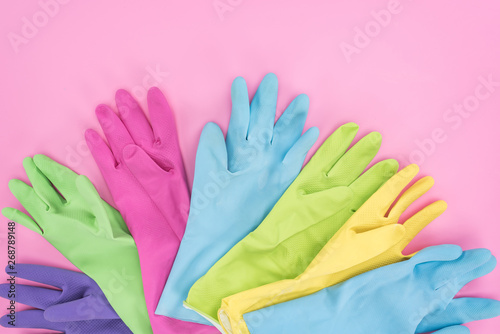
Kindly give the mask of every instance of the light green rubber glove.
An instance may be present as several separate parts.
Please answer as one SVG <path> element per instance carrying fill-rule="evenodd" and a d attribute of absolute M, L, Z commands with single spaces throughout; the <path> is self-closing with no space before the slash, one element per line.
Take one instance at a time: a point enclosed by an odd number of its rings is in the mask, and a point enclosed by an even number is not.
<path fill-rule="evenodd" d="M 32 186 L 15 179 L 10 181 L 9 188 L 33 218 L 13 208 L 6 208 L 1 211 L 4 216 L 40 234 L 56 248 L 71 262 L 83 272 L 96 281 L 117 313 L 134 333 L 152 333 L 146 306 L 137 248 L 120 213 L 103 200 L 87 177 L 80 175 L 42 155 L 37 155 L 33 158 L 27 158 L 22 162 Z"/>
<path fill-rule="evenodd" d="M 294 278 L 303 272 L 316 255 L 351 216 L 378 188 L 397 172 L 398 164 L 395 160 L 386 160 L 377 164 L 361 175 L 378 151 L 381 144 L 381 135 L 376 132 L 371 133 L 363 138 L 347 152 L 358 131 L 358 126 L 352 122 L 342 126 L 326 140 L 257 229 L 251 233 L 236 245 L 191 287 L 186 303 L 191 308 L 215 320 L 223 298 L 247 290 L 280 280 Z"/>

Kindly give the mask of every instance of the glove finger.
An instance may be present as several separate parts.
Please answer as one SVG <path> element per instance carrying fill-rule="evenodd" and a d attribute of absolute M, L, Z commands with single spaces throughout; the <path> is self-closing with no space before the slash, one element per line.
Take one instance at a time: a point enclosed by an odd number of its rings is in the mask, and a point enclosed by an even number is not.
<path fill-rule="evenodd" d="M 307 174 L 313 176 L 327 174 L 337 162 L 345 153 L 354 139 L 359 128 L 357 124 L 353 123 L 348 123 L 341 126 L 332 134 L 327 138 L 314 155 L 304 169 Z"/>
<path fill-rule="evenodd" d="M 497 261 L 491 262 L 494 258 L 489 250 L 485 249 L 474 249 L 465 251 L 458 259 L 451 261 L 447 261 L 420 265 L 421 270 L 427 270 L 426 274 L 430 277 L 432 283 L 435 290 L 438 290 L 449 293 L 453 298 L 463 286 L 472 280 L 485 275 L 494 269 Z"/>
<path fill-rule="evenodd" d="M 49 208 L 47 204 L 40 198 L 33 188 L 28 185 L 22 181 L 15 179 L 10 180 L 8 185 L 11 192 L 19 201 L 22 205 L 28 212 L 32 212 L 36 213 L 40 211 L 47 211 Z"/>
<path fill-rule="evenodd" d="M 476 279 L 484 276 L 492 272 L 495 268 L 497 264 L 497 259 L 493 255 L 489 260 L 482 265 L 477 268 L 457 277 L 458 282 L 457 285 L 458 287 L 462 287 Z M 458 293 L 459 289 L 457 292 Z"/>
<path fill-rule="evenodd" d="M 474 321 L 488 319 L 500 316 L 500 301 L 491 299 L 475 298 L 458 298 L 452 300 L 445 310 L 439 310 L 428 315 L 422 320 L 417 329 L 416 333 L 425 333 L 434 331 L 445 327 L 465 324 Z"/>
<path fill-rule="evenodd" d="M 114 111 L 109 107 L 105 105 L 99 105 L 96 109 L 96 115 L 114 156 L 116 161 L 121 164 L 122 160 L 122 156 L 121 155 L 124 147 L 130 144 L 134 144 L 134 141 L 122 121 Z"/>
<path fill-rule="evenodd" d="M 109 303 L 103 301 L 98 299 L 93 296 L 88 296 L 83 298 L 64 303 L 52 305 L 45 310 L 44 316 L 48 321 L 55 322 L 89 321 L 99 319 L 105 320 L 114 319 L 120 319 Z"/>
<path fill-rule="evenodd" d="M 155 140 L 159 141 L 166 144 L 170 147 L 178 147 L 178 135 L 175 121 L 173 113 L 167 100 L 161 90 L 156 87 L 153 87 L 149 89 L 147 98 L 152 130 Z"/>
<path fill-rule="evenodd" d="M 294 171 L 299 171 L 304 162 L 307 154 L 314 144 L 318 138 L 319 134 L 319 129 L 316 127 L 312 127 L 305 132 L 294 144 L 290 150 L 288 151 L 283 160 L 284 165 L 288 166 L 287 170 L 291 172 Z M 290 177 L 296 178 L 296 175 L 285 176 Z"/>
<path fill-rule="evenodd" d="M 287 150 L 301 137 L 305 124 L 309 108 L 309 97 L 304 94 L 300 94 L 289 105 L 277 121 L 274 127 L 274 132 L 272 140 L 272 145 L 286 145 Z"/>
<path fill-rule="evenodd" d="M 364 173 L 352 183 L 348 186 L 353 193 L 353 200 L 350 205 L 353 212 L 356 212 L 375 192 L 393 176 L 397 173 L 399 166 L 398 162 L 393 159 L 384 160 L 376 164 Z"/>
<path fill-rule="evenodd" d="M 232 84 L 231 90 L 232 108 L 230 120 L 227 133 L 227 148 L 229 156 L 237 160 L 241 157 L 237 156 L 241 154 L 241 148 L 244 147 L 244 143 L 246 142 L 249 128 L 250 114 L 250 109 L 248 93 L 248 89 L 245 80 L 241 77 L 237 77 Z M 229 165 L 230 170 L 233 170 L 233 166 Z"/>
<path fill-rule="evenodd" d="M 76 188 L 74 183 L 78 175 L 70 169 L 56 162 L 48 157 L 44 155 L 34 155 L 33 161 L 38 169 L 41 171 L 50 182 L 65 199 L 69 199 L 76 191 Z"/>
<path fill-rule="evenodd" d="M 454 245 L 440 245 L 438 246 L 431 246 L 423 249 L 415 254 L 411 259 L 406 262 L 410 265 L 415 266 L 431 262 L 448 261 L 453 261 L 461 257 L 463 252 L 460 246 Z"/>
<path fill-rule="evenodd" d="M 406 246 L 429 224 L 447 210 L 447 203 L 441 200 L 433 203 L 427 206 L 415 214 L 405 222 L 403 226 L 405 227 L 406 232 L 404 236 L 401 240 L 400 246 L 400 250 L 403 251 Z"/>
<path fill-rule="evenodd" d="M 341 157 L 327 174 L 328 177 L 334 185 L 343 185 L 347 186 L 357 179 L 373 159 L 378 152 L 380 148 L 382 137 L 379 132 L 372 132 L 359 141 Z"/>
<path fill-rule="evenodd" d="M 8 219 L 14 222 L 18 223 L 35 232 L 43 236 L 43 232 L 39 225 L 30 217 L 24 213 L 16 209 L 10 208 L 5 208 L 3 209 L 2 210 L 2 215 L 6 217 Z"/>
<path fill-rule="evenodd" d="M 126 90 L 120 89 L 115 93 L 115 100 L 120 118 L 136 144 L 146 147 L 152 146 L 154 142 L 154 135 L 150 123 L 139 104 Z"/>
<path fill-rule="evenodd" d="M 434 334 L 470 334 L 470 330 L 467 328 L 463 326 L 451 326 L 434 332 Z"/>
<path fill-rule="evenodd" d="M 58 303 L 62 293 L 60 290 L 56 290 L 32 286 L 28 285 L 16 284 L 15 287 L 15 298 L 10 298 L 8 294 L 11 294 L 10 284 L 0 284 L 0 297 L 7 299 L 13 299 L 18 303 L 30 306 L 35 308 L 44 310 L 50 306 Z"/>
<path fill-rule="evenodd" d="M 95 130 L 90 129 L 85 132 L 85 139 L 95 161 L 105 180 L 111 180 L 117 177 L 115 175 L 117 170 L 116 167 L 118 163 L 115 158 L 111 150 L 106 143 L 101 137 Z"/>
<path fill-rule="evenodd" d="M 401 192 L 412 180 L 418 173 L 419 169 L 417 165 L 412 164 L 399 171 L 397 174 L 392 177 L 371 197 L 367 201 L 359 210 L 366 210 L 368 214 L 373 214 L 379 217 L 385 217 L 387 212 L 393 203 L 397 198 Z"/>
<path fill-rule="evenodd" d="M 263 79 L 258 88 L 256 93 L 251 102 L 249 127 L 247 139 L 260 147 L 270 143 L 273 135 L 274 120 L 275 120 L 277 106 L 278 86 L 278 80 L 275 74 L 269 72 Z"/>
<path fill-rule="evenodd" d="M 15 319 L 15 326 L 11 326 L 8 322 L 12 320 L 6 315 L 0 318 L 0 325 L 7 328 L 32 328 L 52 330 L 56 331 L 65 332 L 66 324 L 47 321 L 44 317 L 44 312 L 41 310 L 29 310 L 25 311 L 16 312 Z"/>
<path fill-rule="evenodd" d="M 220 128 L 214 123 L 209 122 L 205 126 L 201 134 L 197 151 L 195 169 L 195 180 L 198 178 L 205 180 L 211 176 L 216 178 L 218 173 L 227 171 L 227 152 L 223 134 Z"/>
<path fill-rule="evenodd" d="M 418 199 L 422 196 L 433 187 L 434 183 L 434 179 L 429 176 L 420 179 L 416 182 L 402 194 L 390 211 L 388 216 L 389 218 L 398 219 L 409 206 Z"/>
<path fill-rule="evenodd" d="M 34 190 L 39 197 L 41 199 L 46 203 L 48 207 L 55 207 L 62 205 L 64 201 L 54 188 L 47 178 L 37 167 L 34 162 L 32 158 L 26 158 L 23 162 L 23 166 L 30 181 Z"/>
<path fill-rule="evenodd" d="M 21 278 L 35 282 L 48 285 L 62 289 L 68 286 L 72 286 L 74 288 L 86 285 L 96 284 L 86 275 L 78 272 L 54 267 L 30 264 L 23 264 L 19 263 L 15 265 L 14 271 L 16 272 L 15 276 Z M 10 266 L 6 266 L 6 272 L 11 271 Z"/>

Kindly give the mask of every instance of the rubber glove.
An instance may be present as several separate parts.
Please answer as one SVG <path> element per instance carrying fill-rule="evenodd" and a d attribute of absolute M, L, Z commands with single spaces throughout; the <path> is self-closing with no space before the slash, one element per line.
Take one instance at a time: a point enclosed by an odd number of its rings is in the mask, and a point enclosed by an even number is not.
<path fill-rule="evenodd" d="M 236 293 L 288 278 L 294 278 L 304 271 L 309 264 L 327 242 L 360 206 L 383 184 L 398 170 L 398 163 L 394 160 L 385 160 L 370 168 L 366 173 L 362 173 L 378 152 L 381 144 L 381 135 L 376 132 L 370 133 L 349 149 L 358 131 L 358 126 L 352 122 L 342 126 L 325 141 L 260 226 L 232 249 L 219 261 L 190 290 L 187 302 L 191 307 L 213 319 L 217 319 L 217 312 L 221 305 L 222 299 Z"/>
<path fill-rule="evenodd" d="M 477 249 L 463 252 L 459 246 L 451 245 L 443 245 L 424 249 L 408 260 L 376 269 L 310 295 L 243 315 L 251 334 L 309 333 L 342 334 L 412 334 L 438 330 L 435 334 L 463 334 L 470 333 L 466 327 L 458 326 L 461 322 L 460 315 L 452 312 L 457 304 L 464 304 L 459 307 L 465 309 L 473 315 L 479 311 L 476 307 L 484 308 L 483 314 L 493 317 L 500 315 L 500 302 L 493 300 L 482 300 L 477 304 L 478 299 L 453 299 L 462 287 L 473 280 L 491 272 L 496 267 L 496 260 L 487 249 Z"/>
<path fill-rule="evenodd" d="M 157 313 L 183 320 L 209 324 L 211 323 L 195 312 L 183 308 L 183 302 L 187 297 L 190 287 L 203 275 L 228 251 L 239 241 L 258 226 L 300 171 L 306 155 L 318 136 L 318 128 L 311 128 L 301 137 L 307 115 L 309 103 L 307 95 L 300 95 L 294 99 L 274 126 L 278 88 L 277 77 L 273 74 L 268 74 L 263 79 L 250 105 L 245 80 L 240 77 L 235 79 L 232 86 L 232 95 L 233 107 L 226 142 L 219 127 L 213 123 L 207 123 L 202 132 L 197 153 L 191 207 L 186 231 L 173 267 L 157 309 Z"/>
<path fill-rule="evenodd" d="M 40 234 L 55 247 L 78 268 L 93 279 L 103 291 L 111 305 L 120 317 L 134 333 L 152 333 L 145 302 L 137 248 L 119 212 L 101 199 L 97 191 L 87 177 L 76 173 L 43 155 L 37 155 L 33 158 L 26 158 L 23 163 L 32 187 L 19 180 L 11 180 L 9 186 L 11 191 L 33 218 L 16 209 L 6 208 L 2 210 L 4 216 Z"/>
<path fill-rule="evenodd" d="M 15 321 L 7 314 L 0 319 L 0 325 L 7 328 L 32 328 L 56 330 L 61 332 L 78 334 L 83 333 L 132 333 L 112 308 L 100 288 L 91 278 L 84 274 L 68 270 L 38 265 L 24 264 L 18 264 L 14 266 L 7 266 L 6 271 L 12 277 L 20 278 L 52 286 L 56 289 L 25 285 L 14 283 L 0 285 L 0 297 L 37 308 L 37 310 L 20 311 L 15 313 Z"/>
<path fill-rule="evenodd" d="M 227 333 L 248 333 L 242 314 L 314 293 L 330 286 L 334 285 L 365 272 L 384 265 L 408 259 L 402 252 L 411 240 L 426 226 L 445 211 L 447 204 L 443 201 L 437 201 L 426 207 L 408 219 L 404 225 L 398 223 L 400 217 L 409 206 L 429 190 L 435 182 L 431 177 L 423 177 L 407 190 L 400 194 L 418 173 L 418 166 L 410 165 L 395 175 L 361 206 L 356 212 L 328 242 L 302 273 L 295 278 L 278 281 L 227 297 L 222 302 L 218 317 Z"/>
<path fill-rule="evenodd" d="M 116 104 L 119 116 L 109 107 L 103 104 L 97 107 L 96 114 L 110 146 L 93 130 L 87 130 L 86 139 L 93 156 L 110 190 L 115 203 L 122 215 L 136 243 L 140 260 L 144 289 L 149 316 L 154 333 L 194 334 L 217 333 L 216 328 L 181 321 L 154 314 L 155 310 L 168 277 L 185 230 L 188 215 L 190 199 L 175 123 L 172 112 L 164 96 L 158 88 L 151 88 L 148 92 L 147 98 L 151 124 L 147 119 L 138 102 L 124 89 L 116 92 Z"/>

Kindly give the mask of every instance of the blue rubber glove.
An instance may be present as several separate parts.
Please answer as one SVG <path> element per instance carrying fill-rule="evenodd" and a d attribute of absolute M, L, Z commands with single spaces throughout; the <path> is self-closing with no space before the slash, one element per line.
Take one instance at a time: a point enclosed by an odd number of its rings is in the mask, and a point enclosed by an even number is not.
<path fill-rule="evenodd" d="M 54 330 L 69 334 L 92 333 L 132 333 L 112 308 L 99 286 L 89 277 L 85 274 L 62 269 L 38 265 L 24 264 L 18 264 L 14 267 L 7 266 L 6 271 L 11 276 L 53 286 L 58 289 L 45 288 L 19 284 L 0 284 L 0 297 L 37 308 L 37 310 L 32 310 L 17 312 L 14 318 L 9 315 L 3 316 L 0 320 L 0 325 L 7 328 L 33 328 Z"/>
<path fill-rule="evenodd" d="M 192 310 L 182 308 L 192 285 L 202 276 L 228 251 L 261 223 L 277 201 L 299 173 L 307 153 L 318 137 L 318 128 L 312 128 L 302 135 L 310 101 L 306 95 L 299 95 L 292 102 L 274 125 L 277 101 L 278 83 L 275 74 L 268 74 L 263 79 L 250 105 L 246 83 L 242 77 L 235 78 L 232 87 L 232 97 L 233 107 L 226 142 L 220 128 L 213 123 L 208 123 L 203 130 L 198 147 L 190 211 L 186 231 L 157 309 L 156 313 L 181 320 L 207 324 L 211 323 Z"/>
<path fill-rule="evenodd" d="M 292 334 L 296 333 L 349 334 L 408 334 L 421 333 L 438 330 L 438 334 L 465 334 L 470 332 L 467 328 L 459 325 L 470 321 L 494 317 L 500 315 L 500 302 L 494 300 L 474 298 L 453 299 L 462 287 L 473 280 L 491 272 L 496 267 L 496 260 L 487 249 L 477 249 L 463 252 L 459 246 L 448 245 L 425 248 L 409 260 L 379 268 L 355 277 L 349 280 L 307 296 L 245 314 L 244 318 L 251 334 Z"/>

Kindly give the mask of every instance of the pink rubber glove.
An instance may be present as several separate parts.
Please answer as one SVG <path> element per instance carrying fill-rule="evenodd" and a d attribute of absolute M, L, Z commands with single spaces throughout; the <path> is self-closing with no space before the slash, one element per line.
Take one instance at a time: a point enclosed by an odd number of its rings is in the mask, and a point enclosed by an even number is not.
<path fill-rule="evenodd" d="M 151 88 L 147 96 L 151 125 L 140 106 L 126 90 L 118 90 L 115 98 L 119 116 L 109 107 L 103 104 L 97 107 L 96 114 L 110 147 L 105 142 L 95 130 L 87 130 L 85 136 L 89 147 L 111 192 L 118 209 L 123 216 L 136 243 L 140 259 L 145 294 L 148 311 L 154 333 L 183 333 L 196 334 L 219 333 L 214 327 L 184 322 L 154 314 L 155 310 L 168 277 L 184 232 L 189 210 L 190 198 L 173 115 L 164 96 L 158 88 Z"/>

